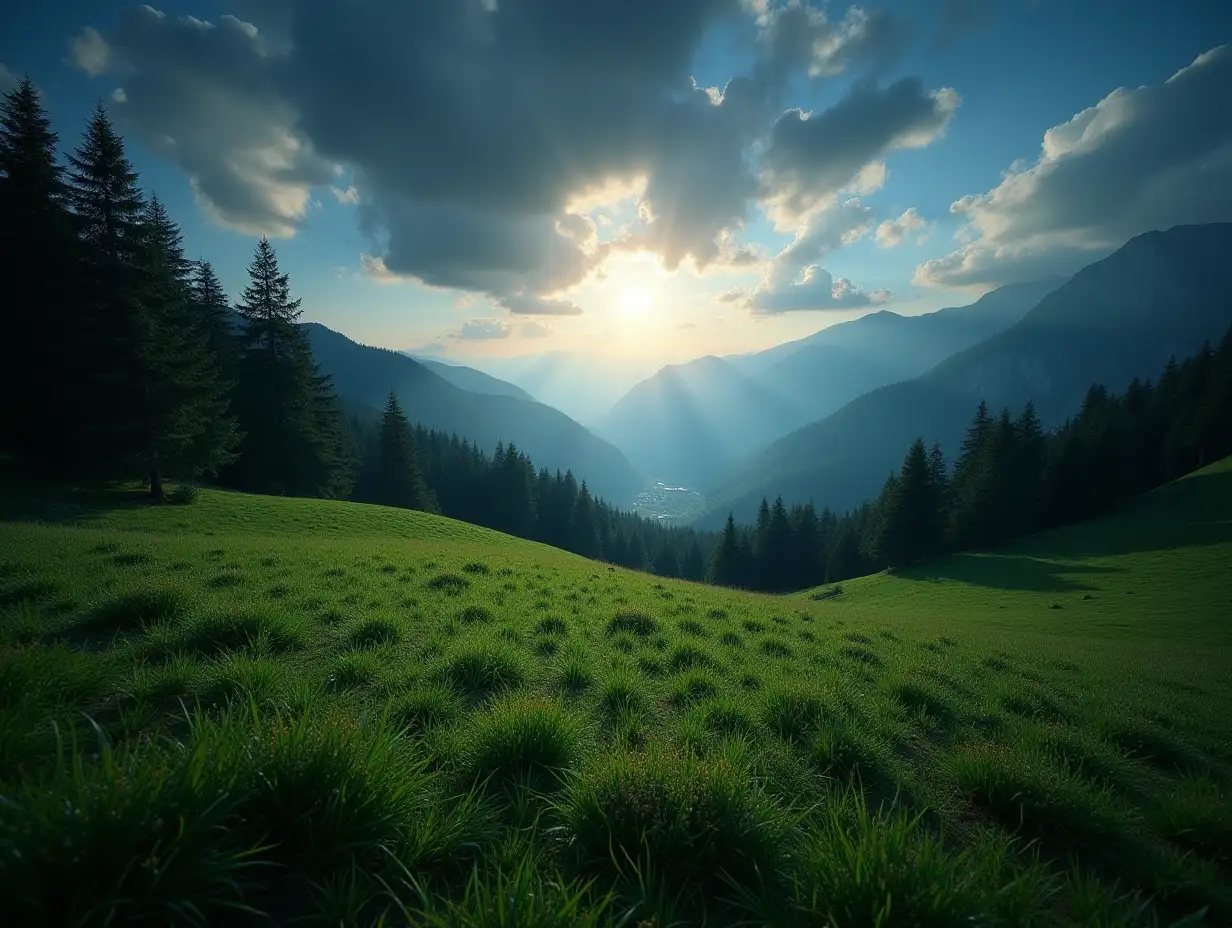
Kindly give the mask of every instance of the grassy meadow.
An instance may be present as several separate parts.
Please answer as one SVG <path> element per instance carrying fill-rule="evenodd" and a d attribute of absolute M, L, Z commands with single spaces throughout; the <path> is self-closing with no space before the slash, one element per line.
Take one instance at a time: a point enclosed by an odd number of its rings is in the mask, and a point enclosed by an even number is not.
<path fill-rule="evenodd" d="M 784 597 L 740 593 L 625 571 L 441 517 L 357 504 L 203 491 L 193 505 L 147 506 L 135 491 L 48 496 L 13 490 L 0 504 L 0 889 L 6 924 L 421 924 L 445 926 L 672 926 L 1232 925 L 1232 465 L 1228 460 L 1157 491 L 1109 519 L 1027 539 L 1011 548 Z"/>

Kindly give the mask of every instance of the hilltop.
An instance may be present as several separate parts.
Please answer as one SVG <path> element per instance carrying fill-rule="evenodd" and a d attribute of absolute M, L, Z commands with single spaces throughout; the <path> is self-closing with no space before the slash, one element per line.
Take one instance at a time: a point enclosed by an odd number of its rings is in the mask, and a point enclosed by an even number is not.
<path fill-rule="evenodd" d="M 359 504 L 203 491 L 193 506 L 148 506 L 133 492 L 8 498 L 0 531 L 0 775 L 2 787 L 0 884 L 9 915 L 24 923 L 82 918 L 166 921 L 190 903 L 215 920 L 240 901 L 282 920 L 298 915 L 364 922 L 381 913 L 449 925 L 489 925 L 496 899 L 515 900 L 519 924 L 617 923 L 628 912 L 640 920 L 868 924 L 887 908 L 910 923 L 1150 924 L 1207 909 L 1206 925 L 1232 919 L 1226 852 L 1232 838 L 1229 637 L 1222 610 L 1232 596 L 1232 460 L 1151 493 L 1107 520 L 1030 538 L 1005 549 L 781 598 L 638 575 L 438 516 Z"/>

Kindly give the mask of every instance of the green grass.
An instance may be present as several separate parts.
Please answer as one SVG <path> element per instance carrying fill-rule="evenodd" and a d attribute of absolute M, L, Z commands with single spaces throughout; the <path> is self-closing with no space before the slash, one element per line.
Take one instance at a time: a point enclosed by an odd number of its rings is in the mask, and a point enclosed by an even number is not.
<path fill-rule="evenodd" d="M 1023 540 L 1006 549 L 778 598 L 633 574 L 451 520 L 373 506 L 202 491 L 192 505 L 154 507 L 122 491 L 0 501 L 0 782 L 0 895 L 14 924 L 125 923 L 419 923 L 431 925 L 1111 925 L 1232 924 L 1232 625 L 1232 462 L 1224 462 L 1153 493 L 1107 520 Z"/>

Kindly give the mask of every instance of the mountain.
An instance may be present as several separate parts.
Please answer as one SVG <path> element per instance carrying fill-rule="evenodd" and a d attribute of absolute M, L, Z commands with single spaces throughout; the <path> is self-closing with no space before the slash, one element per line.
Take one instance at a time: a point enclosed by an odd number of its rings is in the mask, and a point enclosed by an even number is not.
<path fill-rule="evenodd" d="M 573 471 L 579 480 L 585 479 L 593 492 L 620 506 L 628 505 L 645 482 L 620 451 L 554 408 L 514 396 L 471 392 L 454 385 L 418 361 L 394 351 L 361 345 L 317 323 L 305 324 L 317 364 L 332 377 L 340 399 L 379 410 L 392 389 L 411 420 L 427 427 L 459 434 L 490 452 L 498 442 L 514 443 L 540 467 Z"/>
<path fill-rule="evenodd" d="M 664 368 L 629 391 L 596 426 L 597 431 L 622 449 L 637 467 L 655 479 L 703 488 L 775 440 L 812 421 L 823 418 L 867 391 L 921 374 L 945 358 L 1013 324 L 1063 280 L 1058 278 L 1002 287 L 970 305 L 909 317 L 884 310 L 829 327 L 807 338 L 755 354 L 732 358 L 707 357 Z"/>
<path fill-rule="evenodd" d="M 520 387 L 473 368 L 429 358 L 408 355 L 437 375 L 461 389 L 474 393 L 509 396 L 530 402 L 537 402 L 534 397 Z"/>
<path fill-rule="evenodd" d="M 482 368 L 490 374 L 517 385 L 541 401 L 588 425 L 598 422 L 630 387 L 654 372 L 662 363 L 640 355 L 615 355 L 596 352 L 554 350 L 539 354 L 508 357 L 488 357 L 468 362 Z"/>
<path fill-rule="evenodd" d="M 683 364 L 667 366 L 626 393 L 597 427 L 599 433 L 626 451 L 634 465 L 653 479 L 694 487 L 706 485 L 749 454 L 789 429 L 796 412 L 786 403 L 718 357 L 709 356 Z"/>
<path fill-rule="evenodd" d="M 981 398 L 995 411 L 1007 406 L 1016 411 L 1032 399 L 1045 426 L 1056 426 L 1078 409 L 1090 384 L 1096 381 L 1119 393 L 1135 377 L 1156 378 L 1170 358 L 1191 356 L 1205 340 L 1219 340 L 1232 322 L 1232 261 L 1232 223 L 1180 227 L 1138 235 L 1109 257 L 1088 266 L 1044 298 L 1015 325 L 977 345 L 951 357 L 916 379 L 886 386 L 859 397 L 828 417 L 791 433 L 740 466 L 711 494 L 710 509 L 700 524 L 717 525 L 730 509 L 747 520 L 763 496 L 799 501 L 811 498 L 817 505 L 845 509 L 874 496 L 916 436 L 940 443 L 951 458 Z"/>

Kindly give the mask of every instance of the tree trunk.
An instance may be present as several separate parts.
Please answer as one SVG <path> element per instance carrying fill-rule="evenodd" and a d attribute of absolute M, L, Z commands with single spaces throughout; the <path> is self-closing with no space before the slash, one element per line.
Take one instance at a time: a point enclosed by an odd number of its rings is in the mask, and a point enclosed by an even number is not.
<path fill-rule="evenodd" d="M 153 499 L 157 502 L 163 502 L 165 498 L 164 488 L 159 465 L 157 458 L 153 458 L 150 463 L 149 470 L 150 494 Z"/>

